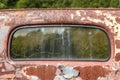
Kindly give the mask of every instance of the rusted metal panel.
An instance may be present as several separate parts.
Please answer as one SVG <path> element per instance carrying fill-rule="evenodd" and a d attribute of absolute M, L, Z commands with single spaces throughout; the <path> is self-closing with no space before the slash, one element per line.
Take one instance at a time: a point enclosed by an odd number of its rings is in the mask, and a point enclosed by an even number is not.
<path fill-rule="evenodd" d="M 74 70 L 72 71 L 76 70 L 80 72 L 80 75 L 70 78 L 70 80 L 120 80 L 120 60 L 119 56 L 120 52 L 120 45 L 119 47 L 120 41 L 120 10 L 118 9 L 30 9 L 26 10 L 24 9 L 22 10 L 1 10 L 0 13 L 0 61 L 0 80 L 2 80 L 6 78 L 11 78 L 11 79 L 15 78 L 17 80 L 38 80 L 36 79 L 43 80 L 53 80 L 57 79 L 62 80 L 66 80 L 63 73 L 58 67 L 60 64 L 66 67 L 68 66 L 72 66 L 66 69 Z M 48 24 L 79 24 L 92 25 L 96 25 L 101 27 L 105 29 L 108 34 L 110 38 L 111 48 L 111 55 L 109 60 L 104 62 L 100 62 L 78 61 L 15 61 L 10 59 L 9 50 L 8 52 L 10 40 L 9 42 L 10 34 L 13 29 L 22 25 L 41 25 L 43 24 L 47 25 Z"/>

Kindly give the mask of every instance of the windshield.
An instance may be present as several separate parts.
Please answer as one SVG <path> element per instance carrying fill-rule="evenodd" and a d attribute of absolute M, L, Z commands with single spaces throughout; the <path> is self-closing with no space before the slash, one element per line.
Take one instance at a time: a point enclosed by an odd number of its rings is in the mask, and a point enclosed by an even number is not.
<path fill-rule="evenodd" d="M 104 30 L 96 27 L 83 25 L 74 26 L 54 26 L 50 25 L 52 26 L 46 26 L 28 27 L 23 27 L 15 30 L 13 34 L 11 39 L 10 56 L 14 59 L 32 59 L 49 60 L 104 60 L 108 59 L 110 53 L 109 44 L 109 39 Z"/>

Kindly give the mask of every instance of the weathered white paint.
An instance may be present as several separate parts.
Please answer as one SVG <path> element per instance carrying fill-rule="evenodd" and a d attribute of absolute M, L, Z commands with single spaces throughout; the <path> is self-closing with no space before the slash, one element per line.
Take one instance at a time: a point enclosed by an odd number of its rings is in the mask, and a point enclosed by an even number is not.
<path fill-rule="evenodd" d="M 81 16 L 81 15 L 80 11 L 76 11 L 77 16 Z"/>
<path fill-rule="evenodd" d="M 4 27 L 0 26 L 0 54 L 6 46 L 4 41 L 6 41 L 6 38 L 8 34 L 9 27 L 5 27 L 4 25 Z"/>

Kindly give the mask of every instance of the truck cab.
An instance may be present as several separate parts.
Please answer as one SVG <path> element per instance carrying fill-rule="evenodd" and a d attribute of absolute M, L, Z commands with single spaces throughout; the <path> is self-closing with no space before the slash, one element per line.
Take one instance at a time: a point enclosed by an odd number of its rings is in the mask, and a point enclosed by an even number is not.
<path fill-rule="evenodd" d="M 119 29 L 120 23 L 120 9 L 20 9 L 18 10 L 1 10 L 0 13 L 0 70 L 0 80 L 6 80 L 120 80 L 120 27 Z"/>

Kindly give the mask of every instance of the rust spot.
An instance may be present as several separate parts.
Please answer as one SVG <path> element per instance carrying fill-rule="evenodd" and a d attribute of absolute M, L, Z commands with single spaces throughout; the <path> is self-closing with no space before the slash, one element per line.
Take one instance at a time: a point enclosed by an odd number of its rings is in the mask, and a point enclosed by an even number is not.
<path fill-rule="evenodd" d="M 116 40 L 115 43 L 116 41 L 116 47 L 119 48 L 120 48 L 120 40 Z"/>
<path fill-rule="evenodd" d="M 80 71 L 80 77 L 84 80 L 97 80 L 99 76 L 100 77 L 104 77 L 108 74 L 108 70 L 105 69 L 101 66 L 95 66 L 91 67 L 93 66 L 90 66 L 86 67 L 82 67 L 84 68 L 80 67 L 76 67 L 76 69 Z"/>
<path fill-rule="evenodd" d="M 120 18 L 118 16 L 116 19 L 116 22 L 120 24 Z"/>
<path fill-rule="evenodd" d="M 117 53 L 115 57 L 115 61 L 119 61 L 120 59 L 120 53 Z"/>
<path fill-rule="evenodd" d="M 27 70 L 23 70 L 27 73 L 25 74 L 31 76 L 36 76 L 40 78 L 42 80 L 53 80 L 55 75 L 56 69 L 56 67 L 52 66 L 47 66 L 43 65 L 41 66 L 35 66 L 37 67 L 33 66 L 32 66 L 28 68 L 25 69 Z"/>

